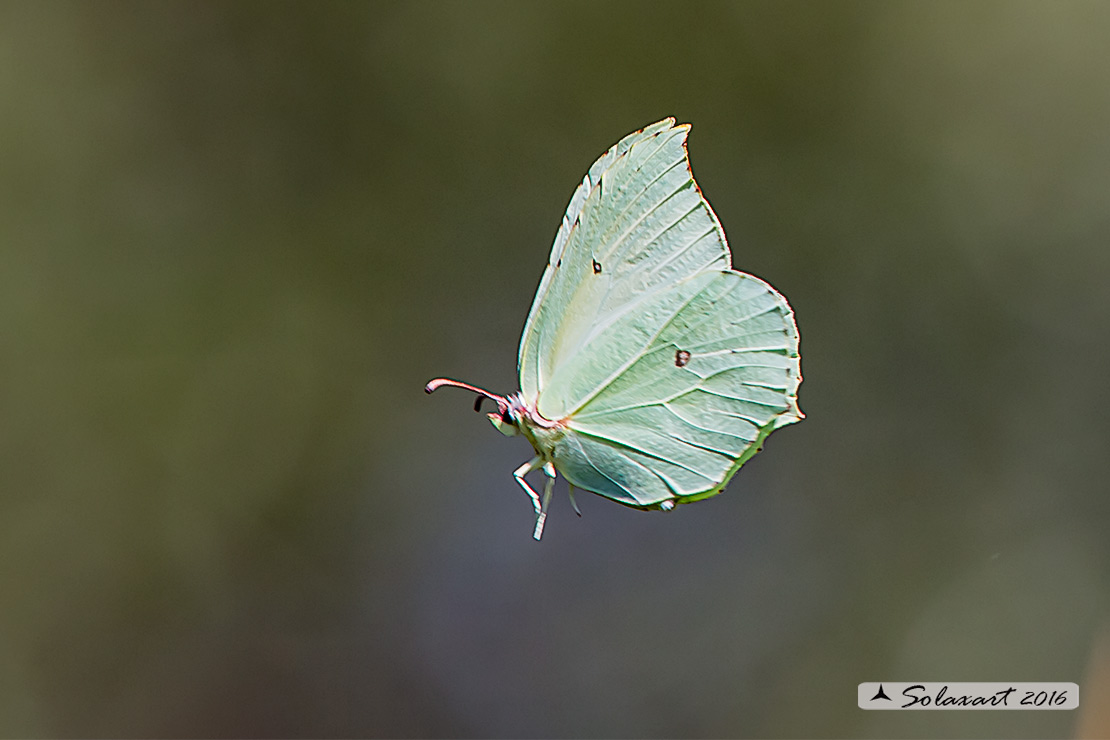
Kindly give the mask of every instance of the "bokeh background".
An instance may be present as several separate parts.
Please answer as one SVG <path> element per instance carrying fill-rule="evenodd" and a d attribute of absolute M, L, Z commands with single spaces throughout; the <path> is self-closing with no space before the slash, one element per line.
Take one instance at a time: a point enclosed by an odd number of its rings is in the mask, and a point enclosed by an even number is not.
<path fill-rule="evenodd" d="M 0 18 L 0 736 L 1042 737 L 1110 734 L 1097 697 L 1110 697 L 1109 379 L 1110 373 L 1110 5 L 1096 2 L 640 3 L 2 3 Z M 804 423 L 777 432 L 720 497 L 667 514 L 637 512 L 586 494 L 576 519 L 560 486 L 542 544 L 531 541 L 532 509 L 509 475 L 531 453 L 525 441 L 500 437 L 459 392 L 422 393 L 428 378 L 446 374 L 504 392 L 516 390 L 515 346 L 564 206 L 590 162 L 622 135 L 670 114 L 690 123 L 693 170 L 729 234 L 735 266 L 771 281 L 794 305 L 802 338 Z M 855 685 L 872 680 L 1079 681 L 1080 712 L 860 712 Z"/>

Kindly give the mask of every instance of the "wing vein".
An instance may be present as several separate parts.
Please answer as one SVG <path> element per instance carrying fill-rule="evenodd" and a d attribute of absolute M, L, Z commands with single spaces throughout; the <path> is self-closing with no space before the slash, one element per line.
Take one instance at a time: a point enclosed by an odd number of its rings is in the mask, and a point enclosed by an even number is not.
<path fill-rule="evenodd" d="M 669 327 L 678 315 L 704 291 L 704 289 L 695 293 L 673 312 L 670 317 L 655 333 L 642 349 L 612 373 L 596 388 L 591 392 L 571 410 L 566 415 L 571 416 L 595 397 L 621 375 L 644 354 L 649 350 L 665 329 Z"/>
<path fill-rule="evenodd" d="M 745 438 L 737 434 L 730 432 L 703 426 L 694 422 L 674 409 L 669 403 L 663 401 L 660 405 L 682 422 L 690 426 L 700 430 L 717 434 L 733 437 L 737 439 L 746 441 Z"/>
<path fill-rule="evenodd" d="M 598 467 L 591 459 L 584 446 L 579 444 L 578 448 L 583 457 L 590 466 L 596 472 L 615 486 L 626 493 L 631 500 L 636 500 L 635 494 L 625 486 L 611 477 Z"/>
<path fill-rule="evenodd" d="M 723 398 L 750 403 L 771 408 L 780 408 L 781 404 L 774 403 L 750 398 L 745 398 L 729 395 L 703 387 L 699 387 L 686 392 L 703 392 Z M 686 394 L 684 393 L 674 397 L 676 398 Z M 674 400 L 673 398 L 668 400 Z"/>
<path fill-rule="evenodd" d="M 699 242 L 706 236 L 713 234 L 716 230 L 715 226 L 711 226 L 708 230 L 689 242 L 680 250 L 675 252 L 650 270 L 650 274 L 657 274 L 664 267 L 688 252 Z M 701 205 L 700 201 L 696 207 L 682 217 L 683 219 L 695 210 Z M 713 264 L 717 258 L 716 258 L 705 267 L 707 268 Z M 671 225 L 667 230 L 677 224 L 677 222 Z M 661 234 L 656 236 L 656 240 L 665 230 Z"/>
<path fill-rule="evenodd" d="M 627 214 L 632 207 L 646 194 L 649 189 L 667 175 L 676 167 L 685 162 L 685 157 L 682 157 L 666 167 L 663 171 L 644 186 L 616 216 L 613 220 L 613 226 L 616 226 Z M 645 157 L 645 162 L 657 154 L 670 139 L 660 144 L 656 151 Z M 608 235 L 608 231 L 603 237 Z"/>
<path fill-rule="evenodd" d="M 650 458 L 659 460 L 683 469 L 706 480 L 713 480 L 709 476 L 684 464 L 656 453 L 645 450 L 632 444 L 575 428 L 576 433 L 596 440 L 602 443 L 631 450 Z M 693 447 L 700 448 L 700 446 L 691 444 L 678 438 L 671 438 L 678 442 Z"/>
<path fill-rule="evenodd" d="M 673 191 L 656 203 L 647 211 L 634 221 L 613 243 L 608 246 L 607 250 L 604 254 L 603 259 L 608 259 L 632 232 L 648 217 L 653 214 L 660 208 L 669 201 L 684 190 L 688 189 L 693 180 L 688 180 L 680 187 Z"/>
<path fill-rule="evenodd" d="M 612 316 L 592 327 L 589 333 L 577 343 L 574 349 L 568 356 L 572 356 L 603 332 L 637 307 L 640 302 L 653 297 L 653 293 L 649 291 L 640 293 L 638 297 L 627 303 L 618 311 L 614 312 Z M 690 249 L 708 234 L 713 233 L 714 229 L 711 229 L 690 242 L 679 252 L 671 256 L 661 265 L 648 271 L 652 274 L 657 274 L 659 268 Z M 678 224 L 698 208 L 699 204 L 670 224 L 653 237 L 649 242 L 654 241 Z M 603 305 L 607 302 L 615 283 L 611 283 L 607 289 L 602 300 Z M 627 279 L 639 271 L 635 271 L 622 277 Z"/>

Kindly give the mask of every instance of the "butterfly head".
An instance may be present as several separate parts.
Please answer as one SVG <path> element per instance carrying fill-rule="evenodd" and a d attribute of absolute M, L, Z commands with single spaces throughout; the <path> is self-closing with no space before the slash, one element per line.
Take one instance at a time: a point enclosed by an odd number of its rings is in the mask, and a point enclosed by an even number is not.
<path fill-rule="evenodd" d="M 519 423 L 514 419 L 510 411 L 507 408 L 504 412 L 500 411 L 492 413 L 488 413 L 487 417 L 497 430 L 506 436 L 515 436 L 520 433 Z"/>
<path fill-rule="evenodd" d="M 536 424 L 537 415 L 530 411 L 521 394 L 516 393 L 503 398 L 497 397 L 498 407 L 496 412 L 488 413 L 487 417 L 498 431 L 507 436 L 515 436 L 522 433 L 531 440 L 533 435 L 528 433 Z M 479 408 L 482 401 L 488 396 L 481 396 L 476 400 L 475 409 Z"/>

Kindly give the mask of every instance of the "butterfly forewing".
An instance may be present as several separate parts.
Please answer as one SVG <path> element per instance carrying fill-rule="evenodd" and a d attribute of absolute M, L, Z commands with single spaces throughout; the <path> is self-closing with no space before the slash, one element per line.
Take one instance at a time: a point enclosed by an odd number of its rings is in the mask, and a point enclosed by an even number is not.
<path fill-rule="evenodd" d="M 553 278 L 560 270 L 570 234 L 577 227 L 581 213 L 587 198 L 601 178 L 602 173 L 619 157 L 623 156 L 637 142 L 651 138 L 656 132 L 669 128 L 674 124 L 674 118 L 668 118 L 627 136 L 612 147 L 593 164 L 573 194 L 551 249 L 548 265 L 542 277 L 527 319 L 518 352 L 518 366 L 522 390 L 526 398 L 534 399 L 539 386 L 539 341 L 534 329 L 540 321 L 541 308 L 548 319 L 557 313 L 556 302 L 547 300 Z"/>
<path fill-rule="evenodd" d="M 519 360 L 522 391 L 527 402 L 540 398 L 540 412 L 551 419 L 574 401 L 548 389 L 567 382 L 561 376 L 578 375 L 577 359 L 595 336 L 624 315 L 641 311 L 661 291 L 666 291 L 681 280 L 704 271 L 729 267 L 729 256 L 720 225 L 693 182 L 685 147 L 689 126 L 676 126 L 669 118 L 621 141 L 594 164 L 572 199 L 559 233 L 522 337 Z"/>

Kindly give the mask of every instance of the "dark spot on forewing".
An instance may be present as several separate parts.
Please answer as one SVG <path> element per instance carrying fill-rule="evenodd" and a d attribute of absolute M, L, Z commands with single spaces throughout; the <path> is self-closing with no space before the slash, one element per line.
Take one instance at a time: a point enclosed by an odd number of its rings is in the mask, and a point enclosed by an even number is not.
<path fill-rule="evenodd" d="M 602 271 L 602 265 L 596 260 L 592 260 L 592 267 L 594 274 L 600 274 Z"/>
<path fill-rule="evenodd" d="M 678 367 L 682 367 L 686 366 L 691 356 L 691 352 L 684 350 L 676 350 L 675 361 L 675 365 Z"/>

